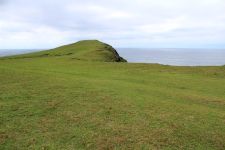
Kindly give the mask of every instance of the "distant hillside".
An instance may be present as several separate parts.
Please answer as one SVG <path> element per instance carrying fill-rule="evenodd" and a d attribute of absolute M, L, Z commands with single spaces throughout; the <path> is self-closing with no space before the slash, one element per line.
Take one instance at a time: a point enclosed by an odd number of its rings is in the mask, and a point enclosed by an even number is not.
<path fill-rule="evenodd" d="M 70 59 L 84 61 L 91 61 L 110 62 L 127 62 L 126 60 L 121 57 L 113 47 L 108 44 L 101 42 L 97 40 L 85 40 L 81 41 L 78 41 L 78 42 L 62 46 L 52 49 L 43 51 L 26 54 L 3 57 L 0 59 L 16 59 L 25 58 L 44 57 L 64 57 Z"/>

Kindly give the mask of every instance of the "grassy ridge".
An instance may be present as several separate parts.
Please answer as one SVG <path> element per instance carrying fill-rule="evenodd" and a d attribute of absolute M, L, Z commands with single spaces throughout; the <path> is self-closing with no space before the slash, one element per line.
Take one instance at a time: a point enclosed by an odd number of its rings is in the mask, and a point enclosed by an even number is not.
<path fill-rule="evenodd" d="M 71 59 L 71 57 L 75 57 L 79 58 L 78 53 L 77 57 L 74 52 L 73 56 L 69 55 L 28 58 L 14 59 L 5 58 L 0 60 L 0 101 L 1 117 L 0 140 L 1 144 L 0 149 L 118 149 L 225 149 L 225 81 L 225 66 L 215 67 L 177 67 L 154 64 L 137 64 L 104 62 L 82 61 L 79 59 Z"/>
<path fill-rule="evenodd" d="M 13 59 L 28 58 L 47 57 L 55 57 L 59 56 L 64 59 L 75 59 L 85 61 L 89 61 L 114 62 L 126 62 L 126 60 L 119 56 L 115 49 L 111 46 L 105 43 L 103 43 L 97 40 L 86 40 L 82 41 L 78 41 L 78 42 L 66 45 L 52 49 L 34 53 L 24 54 L 12 56 L 1 58 L 4 59 Z"/>

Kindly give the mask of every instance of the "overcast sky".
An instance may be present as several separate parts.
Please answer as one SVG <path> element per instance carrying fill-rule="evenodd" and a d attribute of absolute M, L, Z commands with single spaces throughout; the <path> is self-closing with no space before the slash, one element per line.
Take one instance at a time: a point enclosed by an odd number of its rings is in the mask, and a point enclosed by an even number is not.
<path fill-rule="evenodd" d="M 43 48 L 52 48 L 85 39 L 97 39 L 107 43 L 115 47 L 127 47 L 166 48 L 206 48 L 225 49 L 225 0 L 0 0 L 0 49 Z"/>

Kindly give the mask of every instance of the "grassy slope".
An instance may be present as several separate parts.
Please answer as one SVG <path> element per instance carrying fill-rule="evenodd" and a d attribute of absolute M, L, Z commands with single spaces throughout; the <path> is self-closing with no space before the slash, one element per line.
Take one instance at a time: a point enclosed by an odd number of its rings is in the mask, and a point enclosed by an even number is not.
<path fill-rule="evenodd" d="M 115 49 L 111 46 L 105 43 L 103 43 L 97 40 L 83 40 L 85 41 L 81 41 L 74 43 L 49 50 L 38 52 L 26 54 L 12 56 L 6 57 L 5 58 L 15 59 L 26 58 L 48 57 L 57 57 L 59 56 L 64 59 L 74 59 L 85 61 L 97 61 L 106 62 L 123 61 L 127 61 L 118 55 L 118 54 Z"/>
<path fill-rule="evenodd" d="M 225 66 L 217 67 L 176 67 L 153 64 L 136 64 L 105 62 L 98 62 L 99 56 L 95 55 L 92 59 L 96 62 L 92 62 L 90 58 L 85 58 L 81 53 L 72 51 L 73 55 L 66 55 L 47 57 L 39 57 L 22 59 L 0 59 L 0 107 L 1 111 L 0 142 L 0 149 L 84 149 L 225 149 Z M 80 56 L 84 59 L 90 61 L 81 61 Z M 86 55 L 92 54 L 90 50 Z M 80 59 L 70 59 L 75 57 Z"/>

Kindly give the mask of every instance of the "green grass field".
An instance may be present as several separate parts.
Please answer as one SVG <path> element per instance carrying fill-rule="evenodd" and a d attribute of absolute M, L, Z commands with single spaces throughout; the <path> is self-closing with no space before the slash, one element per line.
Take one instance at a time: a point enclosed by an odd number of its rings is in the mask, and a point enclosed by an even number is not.
<path fill-rule="evenodd" d="M 116 55 L 114 51 L 103 43 L 96 41 L 85 41 L 43 52 L 5 57 L 0 58 L 0 108 L 1 114 L 0 119 L 0 149 L 35 149 L 39 150 L 52 149 L 94 149 L 98 150 L 117 149 L 194 149 L 216 149 L 220 150 L 225 149 L 225 66 L 201 67 L 182 67 L 168 66 L 156 64 L 134 64 L 118 62 L 107 62 L 109 61 L 124 60 Z"/>

